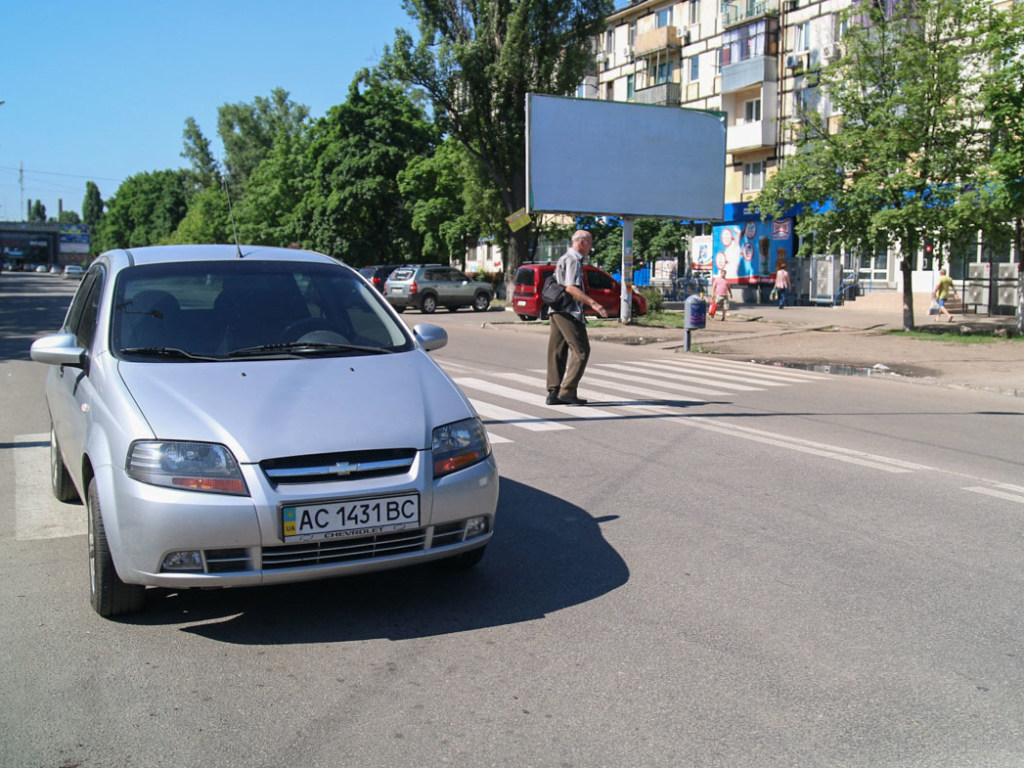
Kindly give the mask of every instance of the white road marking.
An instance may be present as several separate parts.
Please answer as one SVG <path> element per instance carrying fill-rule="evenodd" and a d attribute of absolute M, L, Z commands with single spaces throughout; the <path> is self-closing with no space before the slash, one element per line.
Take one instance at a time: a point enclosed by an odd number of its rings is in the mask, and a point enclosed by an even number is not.
<path fill-rule="evenodd" d="M 58 501 L 53 497 L 50 485 L 49 446 L 49 434 L 16 435 L 12 449 L 15 479 L 14 509 L 15 513 L 15 537 L 18 541 L 57 538 L 86 534 L 86 515 L 84 506 L 80 504 L 66 504 Z"/>

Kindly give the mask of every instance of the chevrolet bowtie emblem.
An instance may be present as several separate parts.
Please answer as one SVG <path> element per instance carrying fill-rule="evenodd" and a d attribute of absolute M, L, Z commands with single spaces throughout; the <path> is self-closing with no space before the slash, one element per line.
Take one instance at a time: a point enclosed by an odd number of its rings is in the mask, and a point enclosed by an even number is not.
<path fill-rule="evenodd" d="M 359 465 L 347 462 L 339 462 L 331 467 L 330 472 L 332 474 L 343 476 L 351 474 L 359 469 Z"/>

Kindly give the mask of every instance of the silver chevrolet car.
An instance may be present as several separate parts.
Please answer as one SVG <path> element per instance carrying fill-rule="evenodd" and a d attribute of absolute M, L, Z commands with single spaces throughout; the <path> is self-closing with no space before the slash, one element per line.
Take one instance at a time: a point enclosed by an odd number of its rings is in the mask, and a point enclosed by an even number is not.
<path fill-rule="evenodd" d="M 33 342 L 32 359 L 50 365 L 45 389 L 51 420 L 51 473 L 53 493 L 64 502 L 82 498 L 87 507 L 91 603 L 97 612 L 107 617 L 142 609 L 147 585 L 174 589 L 277 584 L 380 570 L 437 560 L 470 567 L 479 561 L 492 535 L 498 495 L 498 474 L 485 429 L 464 394 L 426 353 L 448 343 L 444 329 L 419 324 L 410 332 L 392 308 L 356 271 L 320 253 L 290 249 L 207 245 L 153 247 L 106 252 L 91 265 L 73 299 L 62 330 Z"/>

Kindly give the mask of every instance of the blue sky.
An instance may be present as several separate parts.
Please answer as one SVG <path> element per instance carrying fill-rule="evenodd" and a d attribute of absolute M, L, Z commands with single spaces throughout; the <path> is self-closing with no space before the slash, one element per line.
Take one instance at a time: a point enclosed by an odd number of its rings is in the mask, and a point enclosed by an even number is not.
<path fill-rule="evenodd" d="M 401 0 L 173 0 L 164 3 L 147 0 L 13 0 L 4 4 L 0 65 L 0 195 L 0 220 L 22 220 L 28 199 L 44 201 L 48 216 L 56 217 L 60 198 L 64 209 L 80 212 L 87 180 L 96 182 L 104 199 L 113 196 L 122 180 L 139 172 L 184 167 L 182 133 L 187 116 L 194 117 L 220 158 L 222 151 L 216 135 L 218 106 L 267 97 L 276 86 L 286 89 L 294 102 L 308 106 L 314 119 L 344 100 L 355 71 L 375 64 L 399 26 L 413 32 L 416 24 L 403 11 Z M 19 164 L 24 167 L 24 191 L 19 190 Z"/>

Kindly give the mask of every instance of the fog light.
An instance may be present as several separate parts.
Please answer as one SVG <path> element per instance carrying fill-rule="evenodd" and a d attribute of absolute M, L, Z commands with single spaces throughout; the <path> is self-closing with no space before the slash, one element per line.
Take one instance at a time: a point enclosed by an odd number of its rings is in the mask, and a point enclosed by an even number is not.
<path fill-rule="evenodd" d="M 481 535 L 487 532 L 487 518 L 483 516 L 468 519 L 465 528 L 465 535 L 467 539 Z"/>
<path fill-rule="evenodd" d="M 184 551 L 174 552 L 167 555 L 164 560 L 162 566 L 162 571 L 188 571 L 203 572 L 202 556 L 200 551 L 196 550 L 190 551 Z"/>

